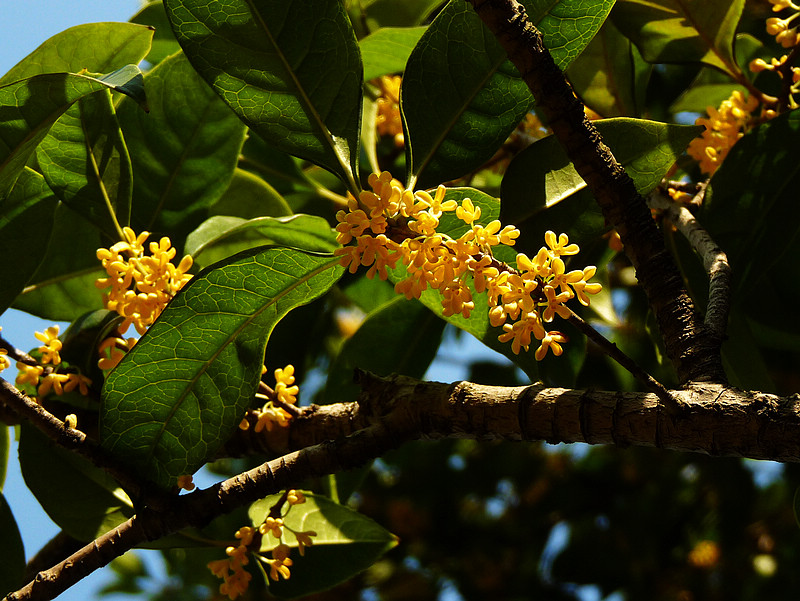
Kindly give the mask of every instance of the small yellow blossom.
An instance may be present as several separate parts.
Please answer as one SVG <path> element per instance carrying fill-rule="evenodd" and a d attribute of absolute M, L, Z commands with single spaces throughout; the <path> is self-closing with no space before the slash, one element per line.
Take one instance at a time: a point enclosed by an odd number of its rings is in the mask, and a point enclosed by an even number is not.
<path fill-rule="evenodd" d="M 15 381 L 17 386 L 21 386 L 25 385 L 38 386 L 40 376 L 43 374 L 44 368 L 39 365 L 32 366 L 19 362 L 17 362 L 16 366 L 18 370 L 18 373 Z"/>
<path fill-rule="evenodd" d="M 280 544 L 272 550 L 272 559 L 261 559 L 270 566 L 270 579 L 277 581 L 282 577 L 285 579 L 289 579 L 291 575 L 289 568 L 294 563 L 289 557 L 290 549 L 286 544 Z"/>
<path fill-rule="evenodd" d="M 700 137 L 693 140 L 686 151 L 699 162 L 700 168 L 704 173 L 713 174 L 725 158 L 733 145 L 743 136 L 745 131 L 751 124 L 751 113 L 758 107 L 758 100 L 754 97 L 746 98 L 740 91 L 735 90 L 729 98 L 722 103 L 718 109 L 707 107 L 708 118 L 698 118 L 695 124 L 702 125 L 706 128 Z"/>
<path fill-rule="evenodd" d="M 290 489 L 287 493 L 287 501 L 291 507 L 291 505 L 296 505 L 303 504 L 307 501 L 304 495 L 300 490 Z"/>
<path fill-rule="evenodd" d="M 349 214 L 342 210 L 336 216 L 340 225 L 338 239 L 344 246 L 336 251 L 341 263 L 354 273 L 361 267 L 368 267 L 367 276 L 372 278 L 376 272 L 384 279 L 398 261 L 405 265 L 407 276 L 395 283 L 395 291 L 409 299 L 418 298 L 429 288 L 440 292 L 443 316 L 461 315 L 467 319 L 476 308 L 471 290 L 487 293 L 489 321 L 495 327 L 504 327 L 498 338 L 501 342 L 511 342 L 513 352 L 527 351 L 533 338 L 543 341 L 535 355 L 540 360 L 549 350 L 560 356 L 566 337 L 557 332 L 548 333 L 542 324 L 553 320 L 555 314 L 567 320 L 572 314 L 563 304 L 575 297 L 584 305 L 589 304 L 589 296 L 602 290 L 600 284 L 588 281 L 597 269 L 592 267 L 567 272 L 564 258 L 579 253 L 578 244 L 570 243 L 567 234 L 545 233 L 545 245 L 532 259 L 520 252 L 516 260 L 517 270 L 494 259 L 493 249 L 499 246 L 512 247 L 521 233 L 512 225 L 503 226 L 499 220 L 480 223 L 481 209 L 469 198 L 462 198 L 460 204 L 446 199 L 447 189 L 439 185 L 435 192 L 403 190 L 387 171 L 368 178 L 372 191 L 361 192 L 361 204 L 353 200 L 348 203 Z M 453 238 L 438 231 L 440 216 L 451 210 L 468 228 L 459 238 Z M 381 219 L 377 228 L 373 225 L 377 218 Z M 354 245 L 352 232 L 358 232 Z M 472 289 L 468 285 L 470 278 L 474 284 Z"/>
<path fill-rule="evenodd" d="M 192 278 L 188 271 L 192 265 L 192 259 L 187 254 L 176 267 L 172 262 L 177 252 L 171 245 L 169 238 L 163 237 L 157 242 L 151 242 L 148 247 L 149 255 L 145 254 L 144 244 L 149 236 L 148 231 L 137 234 L 128 226 L 123 229 L 124 239 L 107 249 L 97 249 L 97 256 L 109 277 L 98 279 L 95 284 L 99 289 L 112 288 L 105 296 L 106 309 L 116 312 L 125 319 L 119 329 L 122 334 L 133 324 L 139 334 L 143 334 L 155 320 L 170 300 Z"/>
<path fill-rule="evenodd" d="M 116 367 L 125 355 L 136 343 L 138 339 L 131 337 L 125 339 L 115 336 L 107 338 L 101 342 L 98 348 L 98 353 L 100 357 L 98 363 L 98 367 L 103 370 L 110 370 Z"/>
<path fill-rule="evenodd" d="M 267 517 L 266 519 L 259 528 L 259 532 L 263 535 L 269 533 L 275 538 L 280 540 L 283 534 L 283 519 L 279 518 Z"/>
<path fill-rule="evenodd" d="M 35 332 L 35 337 L 45 344 L 38 349 L 42 356 L 40 361 L 42 365 L 51 364 L 57 364 L 61 363 L 61 358 L 59 352 L 62 348 L 62 344 L 58 337 L 60 328 L 57 324 L 46 329 L 44 333 Z"/>
<path fill-rule="evenodd" d="M 381 94 L 377 100 L 376 128 L 380 136 L 392 136 L 395 144 L 399 149 L 404 146 L 404 140 L 402 122 L 399 105 L 400 89 L 402 78 L 398 76 L 383 76 L 377 81 Z"/>
<path fill-rule="evenodd" d="M 77 416 L 74 414 L 68 414 L 64 419 L 65 428 L 73 429 L 77 429 Z"/>

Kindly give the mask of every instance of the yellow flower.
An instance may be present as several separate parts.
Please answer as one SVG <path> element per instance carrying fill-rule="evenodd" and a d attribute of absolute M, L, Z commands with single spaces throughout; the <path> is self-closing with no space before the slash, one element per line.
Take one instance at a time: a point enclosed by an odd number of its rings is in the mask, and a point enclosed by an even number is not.
<path fill-rule="evenodd" d="M 169 238 L 163 237 L 157 242 L 151 242 L 148 247 L 150 255 L 145 255 L 145 242 L 149 236 L 148 231 L 137 234 L 126 226 L 123 230 L 124 239 L 107 249 L 98 249 L 97 256 L 109 277 L 99 279 L 94 283 L 99 289 L 112 288 L 105 296 L 105 305 L 108 310 L 115 311 L 125 319 L 119 330 L 122 334 L 133 324 L 142 335 L 173 297 L 191 278 L 188 272 L 192 265 L 192 259 L 187 254 L 176 266 L 171 263 L 177 252 L 171 245 Z"/>
<path fill-rule="evenodd" d="M 535 353 L 535 359 L 539 361 L 543 360 L 549 348 L 555 356 L 559 356 L 564 352 L 560 344 L 567 342 L 568 338 L 560 332 L 552 331 L 550 332 L 545 332 L 545 335 L 541 337 L 537 336 L 541 340 L 541 344 Z"/>
<path fill-rule="evenodd" d="M 294 562 L 289 558 L 290 548 L 284 544 L 276 546 L 272 551 L 273 559 L 263 559 L 270 567 L 270 578 L 278 582 L 281 576 L 285 579 L 289 579 L 291 575 L 289 568 Z"/>
<path fill-rule="evenodd" d="M 17 386 L 27 385 L 38 386 L 40 376 L 42 375 L 44 368 L 38 365 L 33 366 L 17 362 L 16 366 L 18 370 L 18 373 L 15 381 Z"/>
<path fill-rule="evenodd" d="M 35 332 L 35 337 L 45 344 L 38 349 L 42 355 L 40 362 L 44 365 L 49 363 L 53 364 L 57 364 L 61 363 L 61 358 L 59 352 L 62 348 L 62 344 L 58 337 L 60 328 L 57 324 L 46 329 L 44 333 Z"/>
<path fill-rule="evenodd" d="M 304 494 L 300 491 L 294 489 L 290 489 L 287 493 L 287 501 L 290 506 L 295 505 L 304 504 L 306 501 Z"/>
<path fill-rule="evenodd" d="M 37 391 L 37 396 L 43 398 L 53 391 L 58 395 L 62 395 L 64 391 L 63 385 L 69 381 L 69 375 L 53 372 L 44 376 L 39 385 Z"/>
<path fill-rule="evenodd" d="M 260 534 L 265 535 L 269 532 L 275 538 L 280 540 L 283 534 L 282 527 L 283 529 L 283 519 L 279 518 L 267 517 L 265 521 L 260 525 L 259 530 Z"/>
<path fill-rule="evenodd" d="M 298 542 L 298 550 L 301 556 L 304 556 L 305 552 L 305 548 L 309 547 L 313 545 L 313 541 L 312 537 L 317 536 L 316 532 L 312 530 L 308 530 L 310 531 L 294 532 L 294 534 Z"/>
<path fill-rule="evenodd" d="M 399 105 L 400 88 L 402 80 L 400 76 L 382 76 L 378 81 L 378 85 L 381 91 L 381 95 L 377 100 L 377 104 L 376 127 L 379 135 L 384 136 L 389 135 L 393 137 L 395 145 L 400 148 L 404 146 L 404 140 L 401 115 Z"/>

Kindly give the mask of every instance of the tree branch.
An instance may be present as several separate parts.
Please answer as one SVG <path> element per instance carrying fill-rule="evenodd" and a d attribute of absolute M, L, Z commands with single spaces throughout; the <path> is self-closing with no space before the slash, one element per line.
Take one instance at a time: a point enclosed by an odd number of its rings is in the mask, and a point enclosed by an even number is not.
<path fill-rule="evenodd" d="M 720 354 L 720 341 L 707 331 L 683 285 L 681 276 L 665 245 L 663 237 L 652 219 L 644 199 L 637 192 L 633 182 L 605 145 L 596 129 L 585 117 L 583 105 L 575 96 L 566 79 L 544 46 L 541 34 L 528 20 L 524 7 L 515 0 L 470 0 L 477 13 L 501 44 L 529 87 L 547 121 L 600 206 L 607 222 L 617 230 L 657 319 L 665 344 L 667 354 L 675 367 L 680 382 L 699 381 L 726 382 Z"/>
<path fill-rule="evenodd" d="M 705 324 L 711 334 L 719 339 L 720 343 L 724 341 L 730 307 L 731 269 L 726 253 L 720 248 L 687 208 L 665 197 L 663 193 L 654 192 L 648 199 L 649 206 L 656 209 L 662 209 L 702 259 L 704 268 L 709 276 L 709 296 L 705 319 Z M 705 187 L 700 193 L 705 192 Z"/>
<path fill-rule="evenodd" d="M 287 440 L 291 448 L 304 447 L 205 490 L 173 498 L 167 507 L 159 509 L 145 507 L 129 520 L 50 569 L 40 573 L 27 586 L 8 596 L 7 601 L 50 599 L 96 569 L 135 546 L 190 526 L 201 527 L 218 516 L 309 479 L 359 466 L 410 440 L 450 438 L 602 444 L 652 446 L 666 449 L 784 461 L 800 461 L 800 395 L 784 398 L 757 392 L 746 392 L 711 383 L 695 383 L 688 389 L 671 392 L 682 405 L 678 415 L 652 393 L 628 393 L 548 388 L 538 385 L 519 387 L 500 387 L 461 382 L 450 384 L 424 382 L 403 376 L 379 377 L 361 371 L 357 376 L 363 391 L 358 402 L 305 408 L 302 416 L 292 422 Z"/>

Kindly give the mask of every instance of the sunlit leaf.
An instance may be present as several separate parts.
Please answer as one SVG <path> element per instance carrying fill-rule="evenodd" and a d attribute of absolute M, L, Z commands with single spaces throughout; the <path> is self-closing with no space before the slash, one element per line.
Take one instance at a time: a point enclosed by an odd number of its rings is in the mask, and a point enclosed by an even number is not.
<path fill-rule="evenodd" d="M 532 106 L 533 100 L 526 85 L 498 42 L 467 3 L 453 0 L 437 16 L 422 37 L 409 58 L 401 91 L 401 108 L 406 126 L 407 162 L 410 166 L 411 183 L 421 176 L 419 186 L 433 185 L 459 177 L 478 167 L 491 157 Z M 545 42 L 559 68 L 565 69 L 589 42 L 600 27 L 613 4 L 613 0 L 588 3 L 578 0 L 561 0 L 555 3 L 542 0 L 524 1 L 530 20 L 541 29 Z"/>
<path fill-rule="evenodd" d="M 325 497 L 306 492 L 306 503 L 292 506 L 284 518 L 284 541 L 292 550 L 293 563 L 290 580 L 268 581 L 271 592 L 280 597 L 296 597 L 327 589 L 350 578 L 370 566 L 382 555 L 397 544 L 398 539 L 371 519 Z M 272 495 L 251 505 L 248 514 L 254 527 L 260 526 L 265 520 L 271 508 L 279 499 L 280 495 Z M 314 532 L 313 545 L 305 550 L 304 555 L 300 556 L 297 550 L 298 542 L 293 532 Z M 266 557 L 277 541 L 269 535 L 262 537 L 262 551 Z"/>
<path fill-rule="evenodd" d="M 78 25 L 65 30 L 48 39 L 0 78 L 0 86 L 35 75 L 46 73 L 77 73 L 85 69 L 93 73 L 108 73 L 129 64 L 137 64 L 148 54 L 153 36 L 153 30 L 145 26 L 128 23 L 105 22 Z"/>
<path fill-rule="evenodd" d="M 287 312 L 320 296 L 337 280 L 342 271 L 335 257 L 279 247 L 263 247 L 241 253 L 200 273 L 180 292 L 137 344 L 106 378 L 100 428 L 101 444 L 114 456 L 128 463 L 144 477 L 162 486 L 173 485 L 179 475 L 192 473 L 207 461 L 233 433 L 253 398 L 260 377 L 266 342 L 273 327 Z"/>
<path fill-rule="evenodd" d="M 236 217 L 222 216 L 212 216 L 186 238 L 186 252 L 191 255 L 202 265 L 207 265 L 232 255 L 243 250 L 267 244 L 273 244 L 317 252 L 331 252 L 339 247 L 332 229 L 326 220 L 317 216 L 299 214 L 286 217 L 261 217 L 248 220 Z"/>
<path fill-rule="evenodd" d="M 636 44 L 647 61 L 657 63 L 703 62 L 734 75 L 738 72 L 734 59 L 733 43 L 736 30 L 746 0 L 618 0 L 612 14 L 615 25 Z"/>
<path fill-rule="evenodd" d="M 167 13 L 178 40 L 195 68 L 242 120 L 279 149 L 322 165 L 338 174 L 351 190 L 357 190 L 358 136 L 362 88 L 362 67 L 357 41 L 342 3 L 319 0 L 288 2 L 281 0 L 233 0 L 226 3 L 226 10 L 219 10 L 216 0 L 165 0 Z"/>

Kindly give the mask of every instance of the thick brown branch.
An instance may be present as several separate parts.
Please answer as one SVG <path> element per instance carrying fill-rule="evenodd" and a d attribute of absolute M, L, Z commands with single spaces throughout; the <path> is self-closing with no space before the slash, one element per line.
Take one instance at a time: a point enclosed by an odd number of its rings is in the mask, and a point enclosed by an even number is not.
<path fill-rule="evenodd" d="M 669 357 L 676 369 L 680 382 L 699 381 L 726 382 L 720 355 L 720 344 L 716 337 L 709 336 L 685 289 L 679 272 L 667 250 L 662 236 L 653 221 L 644 199 L 637 192 L 633 182 L 605 145 L 596 129 L 585 117 L 583 105 L 575 96 L 566 79 L 544 46 L 541 34 L 529 21 L 524 8 L 515 0 L 470 0 L 479 16 L 498 39 L 529 87 L 547 121 L 600 206 L 607 222 L 618 231 L 657 319 Z"/>

